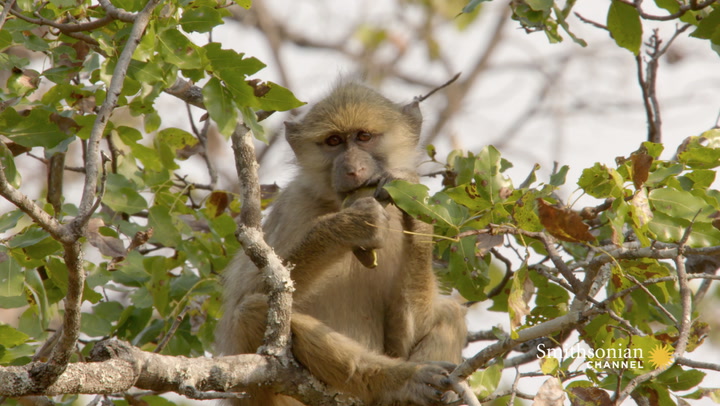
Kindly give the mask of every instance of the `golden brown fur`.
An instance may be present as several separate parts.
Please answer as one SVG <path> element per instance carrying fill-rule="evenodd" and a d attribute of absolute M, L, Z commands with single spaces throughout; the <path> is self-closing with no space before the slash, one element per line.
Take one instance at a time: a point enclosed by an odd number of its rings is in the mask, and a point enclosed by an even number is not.
<path fill-rule="evenodd" d="M 370 404 L 440 404 L 442 393 L 449 389 L 445 377 L 447 366 L 427 361 L 459 362 L 466 334 L 463 309 L 450 299 L 439 296 L 431 264 L 431 242 L 429 237 L 402 233 L 402 229 L 430 235 L 432 227 L 411 218 L 392 205 L 383 206 L 375 198 L 356 194 L 356 190 L 380 184 L 395 177 L 417 182 L 416 165 L 417 145 L 421 119 L 416 104 L 402 108 L 370 89 L 352 83 L 340 85 L 325 99 L 312 108 L 301 122 L 288 124 L 286 136 L 296 155 L 299 173 L 278 197 L 264 226 L 267 239 L 278 255 L 295 266 L 291 271 L 295 286 L 292 324 L 294 356 L 317 377 L 332 387 L 360 398 Z M 263 284 L 258 271 L 244 255 L 239 255 L 226 270 L 225 313 L 218 329 L 218 348 L 223 354 L 254 353 L 262 341 L 267 307 Z M 249 405 L 299 404 L 292 399 L 266 392 L 252 392 L 252 397 L 239 403 Z M 378 249 L 378 268 L 368 270 L 353 255 L 352 248 Z M 349 196 L 354 201 L 343 208 L 343 200 Z"/>

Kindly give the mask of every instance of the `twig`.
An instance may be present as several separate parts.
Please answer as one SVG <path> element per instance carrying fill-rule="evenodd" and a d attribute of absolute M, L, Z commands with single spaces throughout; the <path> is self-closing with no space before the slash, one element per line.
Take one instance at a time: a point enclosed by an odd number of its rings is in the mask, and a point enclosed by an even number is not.
<path fill-rule="evenodd" d="M 648 295 L 655 305 L 655 308 L 661 311 L 667 317 L 676 325 L 679 324 L 677 320 L 659 301 L 655 295 L 654 295 L 634 277 L 632 275 L 626 274 L 624 276 L 636 285 Z"/>
<path fill-rule="evenodd" d="M 75 24 L 59 24 L 52 20 L 49 20 L 41 17 L 37 18 L 32 18 L 25 15 L 23 13 L 12 8 L 8 8 L 8 3 L 4 1 L 0 1 L 0 4 L 3 8 L 8 10 L 10 14 L 20 19 L 35 25 L 50 26 L 57 29 L 61 32 L 66 35 L 83 41 L 91 45 L 96 46 L 100 44 L 93 38 L 86 34 L 78 32 L 74 29 Z"/>
<path fill-rule="evenodd" d="M 430 91 L 430 92 L 425 95 L 416 97 L 414 101 L 421 102 L 425 100 L 441 89 L 445 88 L 454 82 L 460 77 L 461 74 L 462 73 L 458 72 L 449 80 L 441 85 L 436 87 Z"/>
<path fill-rule="evenodd" d="M 465 405 L 470 406 L 482 406 L 477 398 L 469 385 L 466 380 L 456 382 L 451 380 L 453 391 L 463 400 Z"/>
<path fill-rule="evenodd" d="M 684 365 L 692 368 L 701 369 L 720 371 L 720 364 L 704 362 L 697 361 L 689 359 L 682 357 L 676 357 L 676 363 L 680 365 Z"/>
<path fill-rule="evenodd" d="M 190 308 L 190 306 L 185 306 L 179 315 L 175 319 L 169 330 L 167 332 L 163 337 L 153 352 L 159 354 L 164 349 L 176 332 L 183 320 L 185 316 Z"/>
<path fill-rule="evenodd" d="M 505 264 L 506 268 L 503 278 L 487 295 L 488 298 L 491 298 L 501 293 L 507 283 L 513 275 L 512 268 L 512 264 L 510 260 L 504 256 L 496 249 L 492 248 L 490 251 L 495 257 Z"/>
<path fill-rule="evenodd" d="M 716 0 L 706 0 L 698 3 L 697 1 L 691 1 L 686 4 L 681 4 L 678 11 L 674 13 L 662 16 L 645 13 L 640 5 L 642 3 L 636 0 L 632 1 L 628 0 L 616 0 L 622 3 L 629 5 L 637 9 L 641 18 L 646 20 L 665 21 L 673 20 L 678 18 L 690 11 L 694 11 L 701 10 L 712 5 L 718 1 Z"/>
<path fill-rule="evenodd" d="M 117 8 L 111 4 L 109 0 L 98 0 L 98 2 L 108 15 L 115 19 L 117 19 L 121 21 L 130 23 L 134 22 L 138 14 L 128 12 Z"/>
<path fill-rule="evenodd" d="M 486 69 L 491 58 L 494 54 L 503 37 L 502 33 L 506 23 L 510 20 L 509 15 L 511 11 L 510 7 L 505 7 L 502 12 L 498 15 L 491 32 L 488 36 L 490 39 L 484 50 L 462 82 L 452 88 L 452 92 L 448 91 L 446 107 L 440 113 L 435 124 L 428 134 L 427 143 L 432 143 L 438 136 L 450 119 L 462 106 L 464 100 L 471 90 L 474 83 L 482 72 Z"/>
<path fill-rule="evenodd" d="M 661 126 L 662 124 L 660 108 L 656 92 L 657 73 L 660 59 L 667 51 L 676 38 L 683 32 L 687 30 L 691 25 L 686 24 L 678 28 L 665 46 L 661 47 L 662 41 L 659 37 L 657 28 L 654 31 L 646 45 L 649 49 L 646 54 L 651 58 L 646 62 L 645 71 L 645 75 L 643 75 L 643 62 L 641 54 L 636 55 L 636 62 L 638 75 L 638 79 L 642 92 L 644 106 L 646 111 L 648 127 L 648 141 L 658 143 L 662 142 Z"/>
<path fill-rule="evenodd" d="M 98 171 L 99 143 L 103 136 L 106 126 L 115 107 L 122 90 L 124 80 L 127 74 L 127 70 L 133 55 L 149 22 L 152 12 L 162 0 L 150 0 L 142 11 L 135 18 L 133 26 L 124 48 L 118 58 L 107 92 L 107 97 L 99 109 L 88 140 L 85 161 L 86 173 L 81 200 L 78 206 L 78 217 L 70 224 L 73 232 L 79 237 L 83 232 L 92 213 L 93 203 L 96 192 Z"/>
<path fill-rule="evenodd" d="M 574 15 L 583 22 L 590 25 L 603 30 L 608 31 L 608 27 L 604 25 L 586 18 L 577 12 L 573 12 Z"/>
<path fill-rule="evenodd" d="M 15 0 L 10 0 L 4 4 L 2 13 L 0 15 L 0 31 L 2 28 L 6 20 L 10 10 L 15 4 Z"/>
<path fill-rule="evenodd" d="M 687 346 L 689 336 L 691 329 L 692 293 L 688 283 L 688 276 L 685 268 L 684 247 L 688 240 L 692 230 L 692 221 L 691 224 L 686 230 L 678 246 L 678 252 L 674 260 L 676 266 L 680 297 L 682 314 L 678 328 L 679 335 L 675 347 L 674 358 L 676 359 L 683 356 Z M 633 378 L 615 397 L 615 403 L 619 404 L 627 398 L 641 383 L 656 377 L 669 368 L 671 364 Z"/>

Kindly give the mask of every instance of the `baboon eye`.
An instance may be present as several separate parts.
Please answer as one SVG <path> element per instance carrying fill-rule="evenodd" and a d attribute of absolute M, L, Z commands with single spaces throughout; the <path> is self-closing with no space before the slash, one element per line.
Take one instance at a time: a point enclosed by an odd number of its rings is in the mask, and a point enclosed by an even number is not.
<path fill-rule="evenodd" d="M 343 141 L 343 139 L 338 135 L 331 135 L 325 139 L 325 144 L 332 147 L 340 145 Z"/>
<path fill-rule="evenodd" d="M 373 137 L 373 136 L 371 133 L 363 131 L 359 131 L 356 137 L 357 141 L 364 142 L 370 141 Z"/>

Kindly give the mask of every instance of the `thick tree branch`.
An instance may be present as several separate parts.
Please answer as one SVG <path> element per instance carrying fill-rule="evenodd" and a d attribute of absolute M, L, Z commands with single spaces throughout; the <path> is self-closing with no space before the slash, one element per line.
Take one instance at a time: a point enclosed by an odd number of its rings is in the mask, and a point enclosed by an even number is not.
<path fill-rule="evenodd" d="M 35 385 L 30 372 L 35 364 L 0 368 L 0 396 L 16 397 L 32 395 L 89 394 L 105 394 L 122 393 L 133 387 L 159 392 L 174 392 L 195 398 L 228 397 L 225 393 L 212 394 L 207 392 L 240 392 L 254 387 L 271 385 L 276 390 L 295 395 L 309 403 L 329 404 L 338 393 L 325 394 L 324 386 L 312 378 L 307 371 L 296 365 L 282 364 L 278 358 L 254 354 L 247 354 L 214 358 L 192 358 L 167 356 L 143 351 L 124 342 L 113 340 L 98 343 L 90 355 L 94 362 L 71 363 L 53 384 L 42 390 Z M 294 384 L 300 381 L 307 383 L 299 391 Z"/>

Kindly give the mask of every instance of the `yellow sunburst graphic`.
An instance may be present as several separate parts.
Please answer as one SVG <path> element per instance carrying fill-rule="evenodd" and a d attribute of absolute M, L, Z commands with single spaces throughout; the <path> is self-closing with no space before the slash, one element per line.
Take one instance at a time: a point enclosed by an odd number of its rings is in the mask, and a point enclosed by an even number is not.
<path fill-rule="evenodd" d="M 650 351 L 649 357 L 649 361 L 651 365 L 655 368 L 663 368 L 669 365 L 673 362 L 673 349 L 666 345 L 658 345 Z"/>

